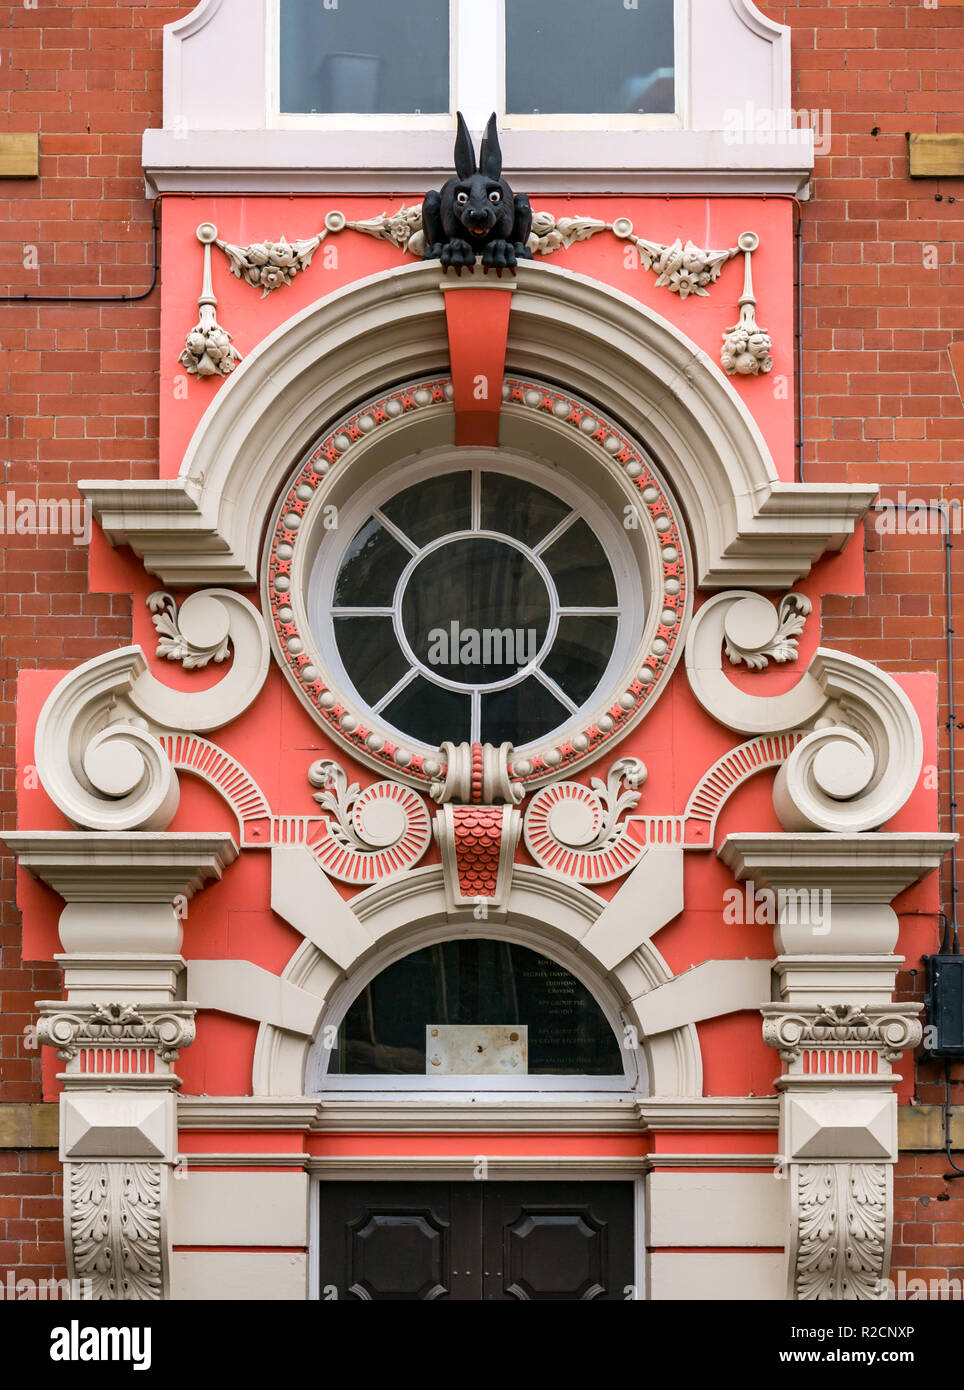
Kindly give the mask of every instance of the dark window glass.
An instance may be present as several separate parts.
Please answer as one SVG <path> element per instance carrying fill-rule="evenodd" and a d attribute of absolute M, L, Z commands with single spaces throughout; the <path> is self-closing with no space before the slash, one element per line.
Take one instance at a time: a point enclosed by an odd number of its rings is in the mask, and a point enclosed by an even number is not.
<path fill-rule="evenodd" d="M 617 592 L 611 567 L 600 542 L 584 520 L 578 519 L 541 555 L 556 584 L 560 607 L 608 607 L 617 605 Z"/>
<path fill-rule="evenodd" d="M 396 584 L 411 554 L 373 517 L 362 526 L 352 541 L 338 574 L 333 601 L 335 607 L 390 607 L 393 603 Z"/>
<path fill-rule="evenodd" d="M 380 973 L 352 1004 L 340 1029 L 330 1068 L 334 1074 L 426 1074 L 425 1027 L 438 1024 L 486 1025 L 521 1024 L 528 1028 L 528 1073 L 532 1075 L 621 1075 L 623 1068 L 617 1040 L 601 1009 L 587 989 L 561 965 L 526 948 L 495 941 L 471 939 L 421 949 Z"/>
<path fill-rule="evenodd" d="M 568 718 L 569 711 L 536 677 L 530 676 L 518 684 L 482 696 L 482 711 L 481 734 L 482 741 L 498 746 L 505 740 L 521 746 L 545 735 Z"/>
<path fill-rule="evenodd" d="M 509 535 L 530 547 L 534 547 L 573 510 L 569 506 L 556 497 L 519 479 L 503 474 L 487 473 L 482 476 L 481 491 L 481 529 L 496 531 Z"/>
<path fill-rule="evenodd" d="M 335 636 L 342 661 L 361 699 L 373 706 L 395 686 L 409 670 L 409 664 L 394 635 L 393 622 L 390 617 L 346 617 L 334 619 Z"/>
<path fill-rule="evenodd" d="M 281 112 L 295 113 L 437 114 L 449 112 L 449 0 L 339 0 L 337 6 L 325 6 L 321 0 L 281 0 L 280 63 Z"/>
<path fill-rule="evenodd" d="M 522 552 L 493 538 L 461 538 L 430 552 L 420 561 L 407 582 L 402 604 L 402 626 L 416 656 L 442 678 L 466 684 L 488 684 L 507 679 L 535 658 L 546 636 L 550 615 L 549 595 L 542 577 Z"/>
<path fill-rule="evenodd" d="M 619 0 L 506 0 L 506 111 L 515 114 L 566 113 L 671 113 L 675 110 L 673 0 L 639 0 L 635 8 Z"/>
<path fill-rule="evenodd" d="M 406 489 L 381 506 L 381 510 L 419 549 L 444 535 L 471 529 L 471 474 L 463 472 L 430 479 Z"/>
<path fill-rule="evenodd" d="M 471 696 L 434 685 L 419 674 L 383 709 L 383 716 L 394 726 L 415 740 L 434 747 L 445 741 L 459 742 L 471 740 Z"/>
<path fill-rule="evenodd" d="M 618 622 L 615 616 L 560 617 L 557 635 L 550 652 L 542 664 L 542 669 L 564 692 L 578 706 L 589 699 L 604 674 L 615 644 Z"/>

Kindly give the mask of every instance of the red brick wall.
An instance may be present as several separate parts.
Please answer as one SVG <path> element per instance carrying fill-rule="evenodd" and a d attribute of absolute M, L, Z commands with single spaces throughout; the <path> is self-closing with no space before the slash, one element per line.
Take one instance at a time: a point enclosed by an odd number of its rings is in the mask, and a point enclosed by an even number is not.
<path fill-rule="evenodd" d="M 40 131 L 41 179 L 0 181 L 0 293 L 103 295 L 141 293 L 151 282 L 151 205 L 144 197 L 139 155 L 142 130 L 161 119 L 161 27 L 194 6 L 113 1 L 99 6 L 42 2 L 34 9 L 20 3 L 0 7 L 0 131 Z M 0 498 L 77 497 L 73 484 L 84 476 L 156 477 L 159 292 L 136 304 L 0 304 L 0 394 L 3 398 Z M 14 734 L 17 670 L 24 667 L 66 668 L 131 639 L 129 599 L 87 594 L 86 550 L 61 536 L 4 535 L 5 560 L 0 575 L 0 828 L 15 825 Z M 55 1154 L 0 1152 L 0 1274 L 11 1266 L 32 1277 L 63 1277 L 63 1235 Z M 12 857 L 3 855 L 0 909 L 0 1102 L 40 1100 L 40 1052 L 25 1046 L 24 1029 L 34 1018 L 33 1001 L 61 993 L 60 971 L 21 962 L 19 916 L 14 901 Z"/>
<path fill-rule="evenodd" d="M 65 1279 L 62 1186 L 62 1179 L 56 1151 L 40 1150 L 21 1152 L 0 1150 L 0 1281 L 6 1282 L 8 1271 L 12 1271 L 17 1279 Z"/>
<path fill-rule="evenodd" d="M 962 404 L 947 353 L 948 342 L 964 338 L 964 287 L 957 248 L 964 198 L 963 181 L 909 181 L 905 132 L 961 129 L 960 72 L 964 42 L 964 6 L 824 1 L 765 5 L 768 15 L 793 26 L 796 104 L 830 111 L 830 152 L 818 159 L 812 202 L 803 206 L 804 270 L 805 475 L 812 480 L 880 481 L 886 496 L 964 497 Z M 0 6 L 0 130 L 41 132 L 41 180 L 0 182 L 0 291 L 86 294 L 138 293 L 151 282 L 150 206 L 143 197 L 139 157 L 141 131 L 160 122 L 161 26 L 192 8 L 116 0 L 100 6 L 42 0 L 38 7 Z M 66 496 L 83 475 L 153 477 L 156 465 L 158 296 L 135 304 L 0 304 L 0 377 L 3 474 L 0 497 Z M 15 813 L 13 759 L 15 680 L 18 667 L 67 667 L 130 639 L 129 601 L 86 594 L 85 551 L 56 537 L 6 536 L 0 599 L 0 828 L 11 828 Z M 943 555 L 939 538 L 869 534 L 867 597 L 831 600 L 824 609 L 824 639 L 892 670 L 937 670 L 942 697 L 941 796 L 945 829 L 951 793 L 946 772 L 948 675 L 944 644 Z M 10 858 L 4 857 L 0 928 L 0 1101 L 39 1099 L 39 1057 L 23 1043 L 34 1000 L 58 991 L 58 971 L 22 964 Z M 11 1260 L 44 1274 L 62 1273 L 51 1155 L 0 1153 L 0 1192 L 27 1183 L 26 1196 L 0 1197 L 0 1270 Z M 899 1260 L 961 1270 L 962 1201 L 940 1177 L 945 1160 L 932 1156 L 905 1156 L 898 1174 Z M 957 630 L 964 631 L 964 543 L 954 553 Z M 918 1067 L 920 1099 L 939 1102 L 936 1073 Z M 933 1187 L 952 1193 L 952 1200 L 908 1209 Z M 927 247 L 936 247 L 937 268 L 924 264 Z"/>
<path fill-rule="evenodd" d="M 829 149 L 817 158 L 810 203 L 803 205 L 803 358 L 805 405 L 803 468 L 808 481 L 879 481 L 882 497 L 964 501 L 964 406 L 947 349 L 964 338 L 964 276 L 960 246 L 964 233 L 964 180 L 909 179 L 907 132 L 951 132 L 964 130 L 960 76 L 964 60 L 964 7 L 958 4 L 889 3 L 802 2 L 760 5 L 772 19 L 791 25 L 796 108 L 829 112 Z M 942 830 L 950 829 L 949 719 L 943 537 L 883 534 L 867 527 L 867 596 L 825 601 L 822 639 L 893 671 L 936 670 L 940 692 L 939 779 Z M 907 1155 L 898 1168 L 894 1269 L 964 1267 L 964 1181 L 946 1183 L 947 1159 L 938 1154 Z M 964 688 L 961 644 L 964 633 L 964 534 L 953 538 L 957 784 L 953 794 L 964 814 Z M 915 1063 L 916 1093 L 922 1103 L 944 1103 L 943 1067 Z M 922 999 L 920 961 L 908 959 L 901 996 Z M 964 1067 L 952 1068 L 952 1103 L 964 1105 Z M 944 871 L 943 904 L 949 910 L 949 871 Z M 964 854 L 958 849 L 959 878 L 964 891 Z M 915 1192 L 932 1200 L 913 1211 Z"/>
<path fill-rule="evenodd" d="M 953 1278 L 964 1281 L 964 1178 L 948 1183 L 943 1176 L 949 1169 L 945 1154 L 901 1154 L 895 1172 L 895 1215 L 891 1277 L 896 1280 L 901 1270 L 910 1278 L 934 1279 Z"/>

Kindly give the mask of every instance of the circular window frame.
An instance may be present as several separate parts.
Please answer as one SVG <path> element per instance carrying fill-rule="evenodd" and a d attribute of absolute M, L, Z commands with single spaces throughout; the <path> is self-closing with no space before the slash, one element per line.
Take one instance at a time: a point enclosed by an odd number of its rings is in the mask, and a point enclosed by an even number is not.
<path fill-rule="evenodd" d="M 359 761 L 425 792 L 443 769 L 441 751 L 400 736 L 353 695 L 345 672 L 321 646 L 309 616 L 310 584 L 317 554 L 330 530 L 342 530 L 342 515 L 372 515 L 371 493 L 383 473 L 390 476 L 386 498 L 398 491 L 398 453 L 406 460 L 418 452 L 430 467 L 429 450 L 447 451 L 455 472 L 458 462 L 482 453 L 490 460 L 516 458 L 553 469 L 581 491 L 581 499 L 625 532 L 635 559 L 640 601 L 648 594 L 640 642 L 612 679 L 608 667 L 593 702 L 547 738 L 510 757 L 510 775 L 528 791 L 597 760 L 603 750 L 622 739 L 654 705 L 682 652 L 692 607 L 692 561 L 681 508 L 655 464 L 637 441 L 590 402 L 532 378 L 508 377 L 503 386 L 502 437 L 508 441 L 497 450 L 455 449 L 451 444 L 453 416 L 451 379 L 439 375 L 375 396 L 343 418 L 304 456 L 282 490 L 272 516 L 262 564 L 262 597 L 274 654 L 300 701 L 332 739 Z M 346 543 L 327 549 L 343 556 Z"/>
<path fill-rule="evenodd" d="M 315 642 L 338 685 L 396 740 L 423 752 L 428 749 L 363 702 L 346 668 L 331 626 L 333 613 L 330 599 L 348 547 L 360 529 L 382 505 L 410 487 L 450 473 L 467 472 L 475 476 L 491 472 L 522 479 L 547 492 L 551 486 L 577 517 L 584 519 L 606 554 L 617 595 L 612 615 L 617 617 L 617 631 L 610 657 L 590 697 L 574 707 L 559 724 L 517 751 L 523 756 L 565 736 L 567 730 L 585 721 L 589 712 L 598 707 L 601 693 L 609 689 L 630 661 L 642 637 L 646 606 L 635 555 L 624 533 L 604 507 L 573 480 L 544 462 L 507 449 L 443 446 L 404 460 L 373 482 L 363 495 L 354 495 L 348 507 L 339 510 L 339 529 L 349 537 L 341 546 L 321 547 L 310 567 L 307 590 L 307 621 Z M 491 685 L 492 691 L 508 688 L 525 680 L 531 669 L 550 652 L 557 633 L 561 606 L 553 602 L 550 624 L 535 660 L 515 674 Z M 404 568 L 393 597 L 393 619 L 398 633 L 400 596 L 406 574 L 425 557 L 460 533 L 448 533 L 425 544 Z M 500 533 L 481 530 L 464 534 L 502 540 L 528 555 L 528 547 Z M 439 677 L 435 683 L 444 689 L 467 694 L 469 688 Z M 536 567 L 548 588 L 556 589 L 544 563 L 536 557 Z M 380 705 L 394 695 L 398 685 L 381 698 Z M 408 660 L 407 639 L 398 643 Z M 416 657 L 416 670 L 423 670 Z"/>

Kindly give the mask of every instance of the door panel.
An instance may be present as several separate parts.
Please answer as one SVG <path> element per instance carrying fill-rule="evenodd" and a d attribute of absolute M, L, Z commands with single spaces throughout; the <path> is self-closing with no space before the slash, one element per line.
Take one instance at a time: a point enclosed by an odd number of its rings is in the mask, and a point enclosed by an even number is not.
<path fill-rule="evenodd" d="M 485 1298 L 501 1300 L 557 1300 L 580 1301 L 625 1299 L 625 1289 L 633 1284 L 633 1189 L 629 1183 L 551 1183 L 487 1184 L 484 1203 Z"/>
<path fill-rule="evenodd" d="M 357 1300 L 463 1301 L 622 1300 L 633 1281 L 633 1189 L 631 1183 L 321 1183 L 320 1187 L 321 1298 Z"/>

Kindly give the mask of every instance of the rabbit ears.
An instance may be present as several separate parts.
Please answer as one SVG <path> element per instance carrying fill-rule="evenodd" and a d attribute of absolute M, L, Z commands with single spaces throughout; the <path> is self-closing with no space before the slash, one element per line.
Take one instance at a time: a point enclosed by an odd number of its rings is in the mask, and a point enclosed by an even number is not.
<path fill-rule="evenodd" d="M 502 172 L 502 157 L 498 135 L 496 113 L 491 115 L 486 128 L 486 132 L 481 144 L 479 164 L 477 166 L 472 140 L 462 113 L 457 112 L 458 129 L 454 158 L 456 173 L 460 179 L 467 179 L 478 172 L 493 180 L 500 180 Z"/>

